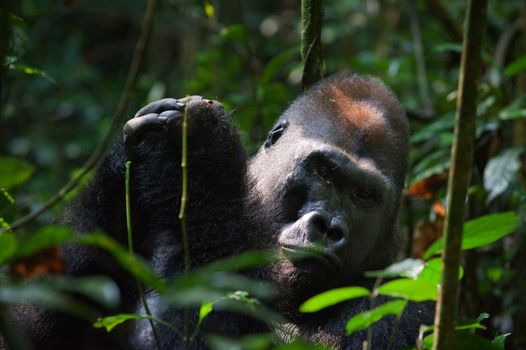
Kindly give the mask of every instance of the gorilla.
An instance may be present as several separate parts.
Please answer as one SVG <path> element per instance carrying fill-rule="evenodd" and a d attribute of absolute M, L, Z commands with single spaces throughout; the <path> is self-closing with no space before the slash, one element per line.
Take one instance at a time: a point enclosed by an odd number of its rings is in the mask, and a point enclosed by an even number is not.
<path fill-rule="evenodd" d="M 345 337 L 345 322 L 355 314 L 368 309 L 370 301 L 366 298 L 353 300 L 313 314 L 303 314 L 298 311 L 299 305 L 308 298 L 328 289 L 348 285 L 372 286 L 363 276 L 364 271 L 383 268 L 392 263 L 398 250 L 397 217 L 407 167 L 409 127 L 404 111 L 395 97 L 378 79 L 344 72 L 324 79 L 295 100 L 277 121 L 259 151 L 251 158 L 247 157 L 236 129 L 219 102 L 194 96 L 178 99 L 169 98 L 154 102 L 143 108 L 124 126 L 123 140 L 116 143 L 86 189 L 66 211 L 61 221 L 81 234 L 99 228 L 125 245 L 127 239 L 124 182 L 125 160 L 132 160 L 132 217 L 135 251 L 147 260 L 162 277 L 178 276 L 184 269 L 179 214 L 181 193 L 181 126 L 184 110 L 188 113 L 188 164 L 189 198 L 186 210 L 190 254 L 193 268 L 249 250 L 260 249 L 275 251 L 283 259 L 247 273 L 250 277 L 273 282 L 279 292 L 267 305 L 287 317 L 286 332 L 277 331 L 286 341 L 298 337 L 342 349 L 361 349 L 366 336 L 364 331 Z M 18 307 L 12 317 L 26 330 L 36 349 L 101 348 L 120 348 L 151 349 L 156 347 L 147 321 L 131 322 L 109 334 L 62 314 L 36 310 L 31 307 Z M 64 259 L 71 275 L 108 275 L 116 281 L 123 297 L 120 312 L 141 312 L 136 282 L 119 268 L 107 253 L 86 246 L 68 245 L 63 248 Z M 385 348 L 389 342 L 394 349 L 414 345 L 419 325 L 433 323 L 433 307 L 423 303 L 409 303 L 400 320 L 388 317 L 373 325 L 373 349 Z M 232 335 L 269 331 L 266 326 L 232 313 L 213 312 L 204 322 L 201 332 Z M 152 292 L 147 297 L 154 313 L 162 319 L 181 325 L 183 316 L 179 310 L 158 308 L 158 296 Z M 183 340 L 171 330 L 158 324 L 157 328 L 163 348 L 182 349 Z M 202 335 L 189 345 L 193 348 L 207 348 Z"/>

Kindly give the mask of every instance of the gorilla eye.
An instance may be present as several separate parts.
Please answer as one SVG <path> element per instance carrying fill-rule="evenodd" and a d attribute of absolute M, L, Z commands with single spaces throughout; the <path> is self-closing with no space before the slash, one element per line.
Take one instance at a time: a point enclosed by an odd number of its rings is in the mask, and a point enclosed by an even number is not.
<path fill-rule="evenodd" d="M 316 175 L 323 181 L 329 184 L 333 182 L 333 173 L 326 165 L 322 165 L 315 169 L 315 171 Z"/>
<path fill-rule="evenodd" d="M 278 140 L 282 135 L 288 125 L 288 121 L 286 120 L 282 120 L 281 122 L 270 131 L 267 137 L 267 139 L 264 145 L 265 149 L 271 146 L 278 141 Z"/>
<path fill-rule="evenodd" d="M 378 196 L 377 195 L 373 190 L 366 188 L 354 188 L 351 193 L 353 197 L 359 206 L 365 209 L 370 209 L 374 207 L 376 205 Z"/>

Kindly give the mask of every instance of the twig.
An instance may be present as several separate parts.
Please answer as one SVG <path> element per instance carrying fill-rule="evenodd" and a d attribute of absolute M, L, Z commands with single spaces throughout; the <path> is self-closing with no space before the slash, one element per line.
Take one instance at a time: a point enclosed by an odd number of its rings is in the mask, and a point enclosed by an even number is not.
<path fill-rule="evenodd" d="M 127 232 L 129 254 L 134 254 L 133 241 L 133 233 L 131 215 L 130 177 L 131 167 L 131 161 L 126 161 L 125 166 L 125 200 L 126 214 Z M 156 344 L 157 349 L 161 350 L 161 343 L 159 338 L 153 321 L 153 317 L 146 300 L 144 289 L 141 283 L 137 279 L 138 292 L 146 314 L 148 317 L 148 321 L 152 330 Z"/>
<path fill-rule="evenodd" d="M 182 238 L 184 259 L 185 275 L 190 274 L 191 264 L 186 221 L 186 207 L 188 196 L 187 151 L 187 135 L 188 113 L 188 109 L 185 107 L 182 124 L 182 159 L 181 163 L 182 181 L 182 188 L 180 212 L 178 217 L 180 221 Z M 186 305 L 184 308 L 184 325 L 183 329 L 184 339 L 184 348 L 189 350 L 189 345 L 190 337 L 189 333 L 190 325 L 190 309 Z"/>
<path fill-rule="evenodd" d="M 323 67 L 323 61 L 321 41 L 321 35 L 323 12 L 322 0 L 302 0 L 301 7 L 301 21 L 302 25 L 301 38 L 301 55 L 304 66 L 302 80 L 303 89 L 305 90 L 312 85 L 321 79 Z"/>
<path fill-rule="evenodd" d="M 448 187 L 447 214 L 444 228 L 445 246 L 443 257 L 443 268 L 441 286 L 438 297 L 435 320 L 435 332 L 433 350 L 454 349 L 454 329 L 457 309 L 459 285 L 458 278 L 458 267 L 460 263 L 462 234 L 464 220 L 465 204 L 468 187 L 471 179 L 475 131 L 477 88 L 480 72 L 482 38 L 485 30 L 487 0 L 469 0 L 467 9 L 464 33 L 463 49 L 461 63 L 458 90 L 457 110 L 454 139 L 451 155 L 451 164 Z"/>
<path fill-rule="evenodd" d="M 145 54 L 154 20 L 157 0 L 149 0 L 147 6 L 140 34 L 135 48 L 134 53 L 122 95 L 114 113 L 111 124 L 104 137 L 90 157 L 84 164 L 79 173 L 71 179 L 51 198 L 41 207 L 12 223 L 9 230 L 15 230 L 37 218 L 40 215 L 45 212 L 64 199 L 67 194 L 79 185 L 82 179 L 87 173 L 96 168 L 102 163 L 106 151 L 113 140 L 114 135 L 120 127 L 123 121 L 130 97 L 134 88 Z"/>
<path fill-rule="evenodd" d="M 428 84 L 424 53 L 424 49 L 422 41 L 420 25 L 415 0 L 410 0 L 409 3 L 410 21 L 414 52 L 415 58 L 418 88 L 422 105 L 427 114 L 433 115 L 433 107 L 430 95 L 429 82 Z"/>

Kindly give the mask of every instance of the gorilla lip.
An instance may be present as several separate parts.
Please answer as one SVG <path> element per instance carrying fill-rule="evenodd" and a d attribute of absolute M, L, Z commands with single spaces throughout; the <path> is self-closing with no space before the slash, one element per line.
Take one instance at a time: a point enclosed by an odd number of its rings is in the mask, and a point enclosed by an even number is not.
<path fill-rule="evenodd" d="M 284 255 L 290 260 L 294 262 L 307 260 L 308 259 L 315 259 L 322 263 L 325 266 L 335 271 L 340 272 L 342 271 L 342 264 L 340 260 L 336 255 L 319 248 L 315 246 L 311 247 L 306 247 L 287 245 L 281 247 L 284 252 Z"/>

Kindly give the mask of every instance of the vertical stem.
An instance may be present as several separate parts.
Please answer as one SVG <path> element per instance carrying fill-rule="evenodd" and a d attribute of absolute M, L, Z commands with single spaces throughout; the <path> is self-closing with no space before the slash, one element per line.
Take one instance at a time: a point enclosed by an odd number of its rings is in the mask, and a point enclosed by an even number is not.
<path fill-rule="evenodd" d="M 188 113 L 188 109 L 185 107 L 182 124 L 182 156 L 181 167 L 182 177 L 181 202 L 180 211 L 178 216 L 180 221 L 183 247 L 184 259 L 185 274 L 189 274 L 191 267 L 190 253 L 189 249 L 188 236 L 186 224 L 186 206 L 188 199 L 188 176 L 187 172 L 188 168 L 187 157 L 187 135 Z M 188 350 L 189 346 L 190 336 L 189 332 L 190 326 L 190 309 L 186 306 L 184 309 L 184 327 L 183 331 L 184 337 L 184 348 Z"/>
<path fill-rule="evenodd" d="M 447 214 L 444 229 L 445 247 L 443 255 L 443 263 L 442 281 L 436 308 L 435 325 L 435 333 L 433 350 L 454 349 L 454 329 L 457 309 L 459 285 L 458 276 L 458 267 L 460 263 L 462 232 L 467 192 L 471 177 L 475 131 L 477 87 L 480 69 L 482 39 L 485 29 L 487 0 L 469 0 L 468 3 L 465 23 L 463 47 L 457 97 L 457 109 L 454 140 L 452 150 L 451 163 L 448 187 Z"/>
<path fill-rule="evenodd" d="M 321 35 L 323 12 L 322 0 L 302 0 L 301 7 L 301 21 L 302 25 L 301 38 L 301 55 L 304 66 L 302 81 L 303 89 L 305 90 L 312 85 L 321 79 L 323 67 L 323 61 L 321 41 Z"/>
<path fill-rule="evenodd" d="M 126 161 L 125 166 L 126 171 L 125 174 L 125 197 L 126 217 L 127 229 L 128 247 L 130 254 L 133 254 L 133 234 L 132 229 L 131 210 L 130 181 L 131 165 L 131 161 Z M 146 315 L 149 316 L 148 321 L 152 330 L 156 344 L 157 349 L 161 350 L 161 344 L 153 321 L 153 317 L 146 300 L 145 295 L 144 289 L 141 283 L 137 281 L 138 290 L 141 301 L 145 310 Z"/>
<path fill-rule="evenodd" d="M 410 20 L 413 43 L 413 48 L 415 59 L 417 74 L 418 89 L 420 96 L 420 101 L 426 115 L 433 115 L 433 106 L 431 100 L 426 68 L 423 43 L 422 40 L 417 8 L 416 1 L 414 0 L 410 0 L 409 3 Z"/>

